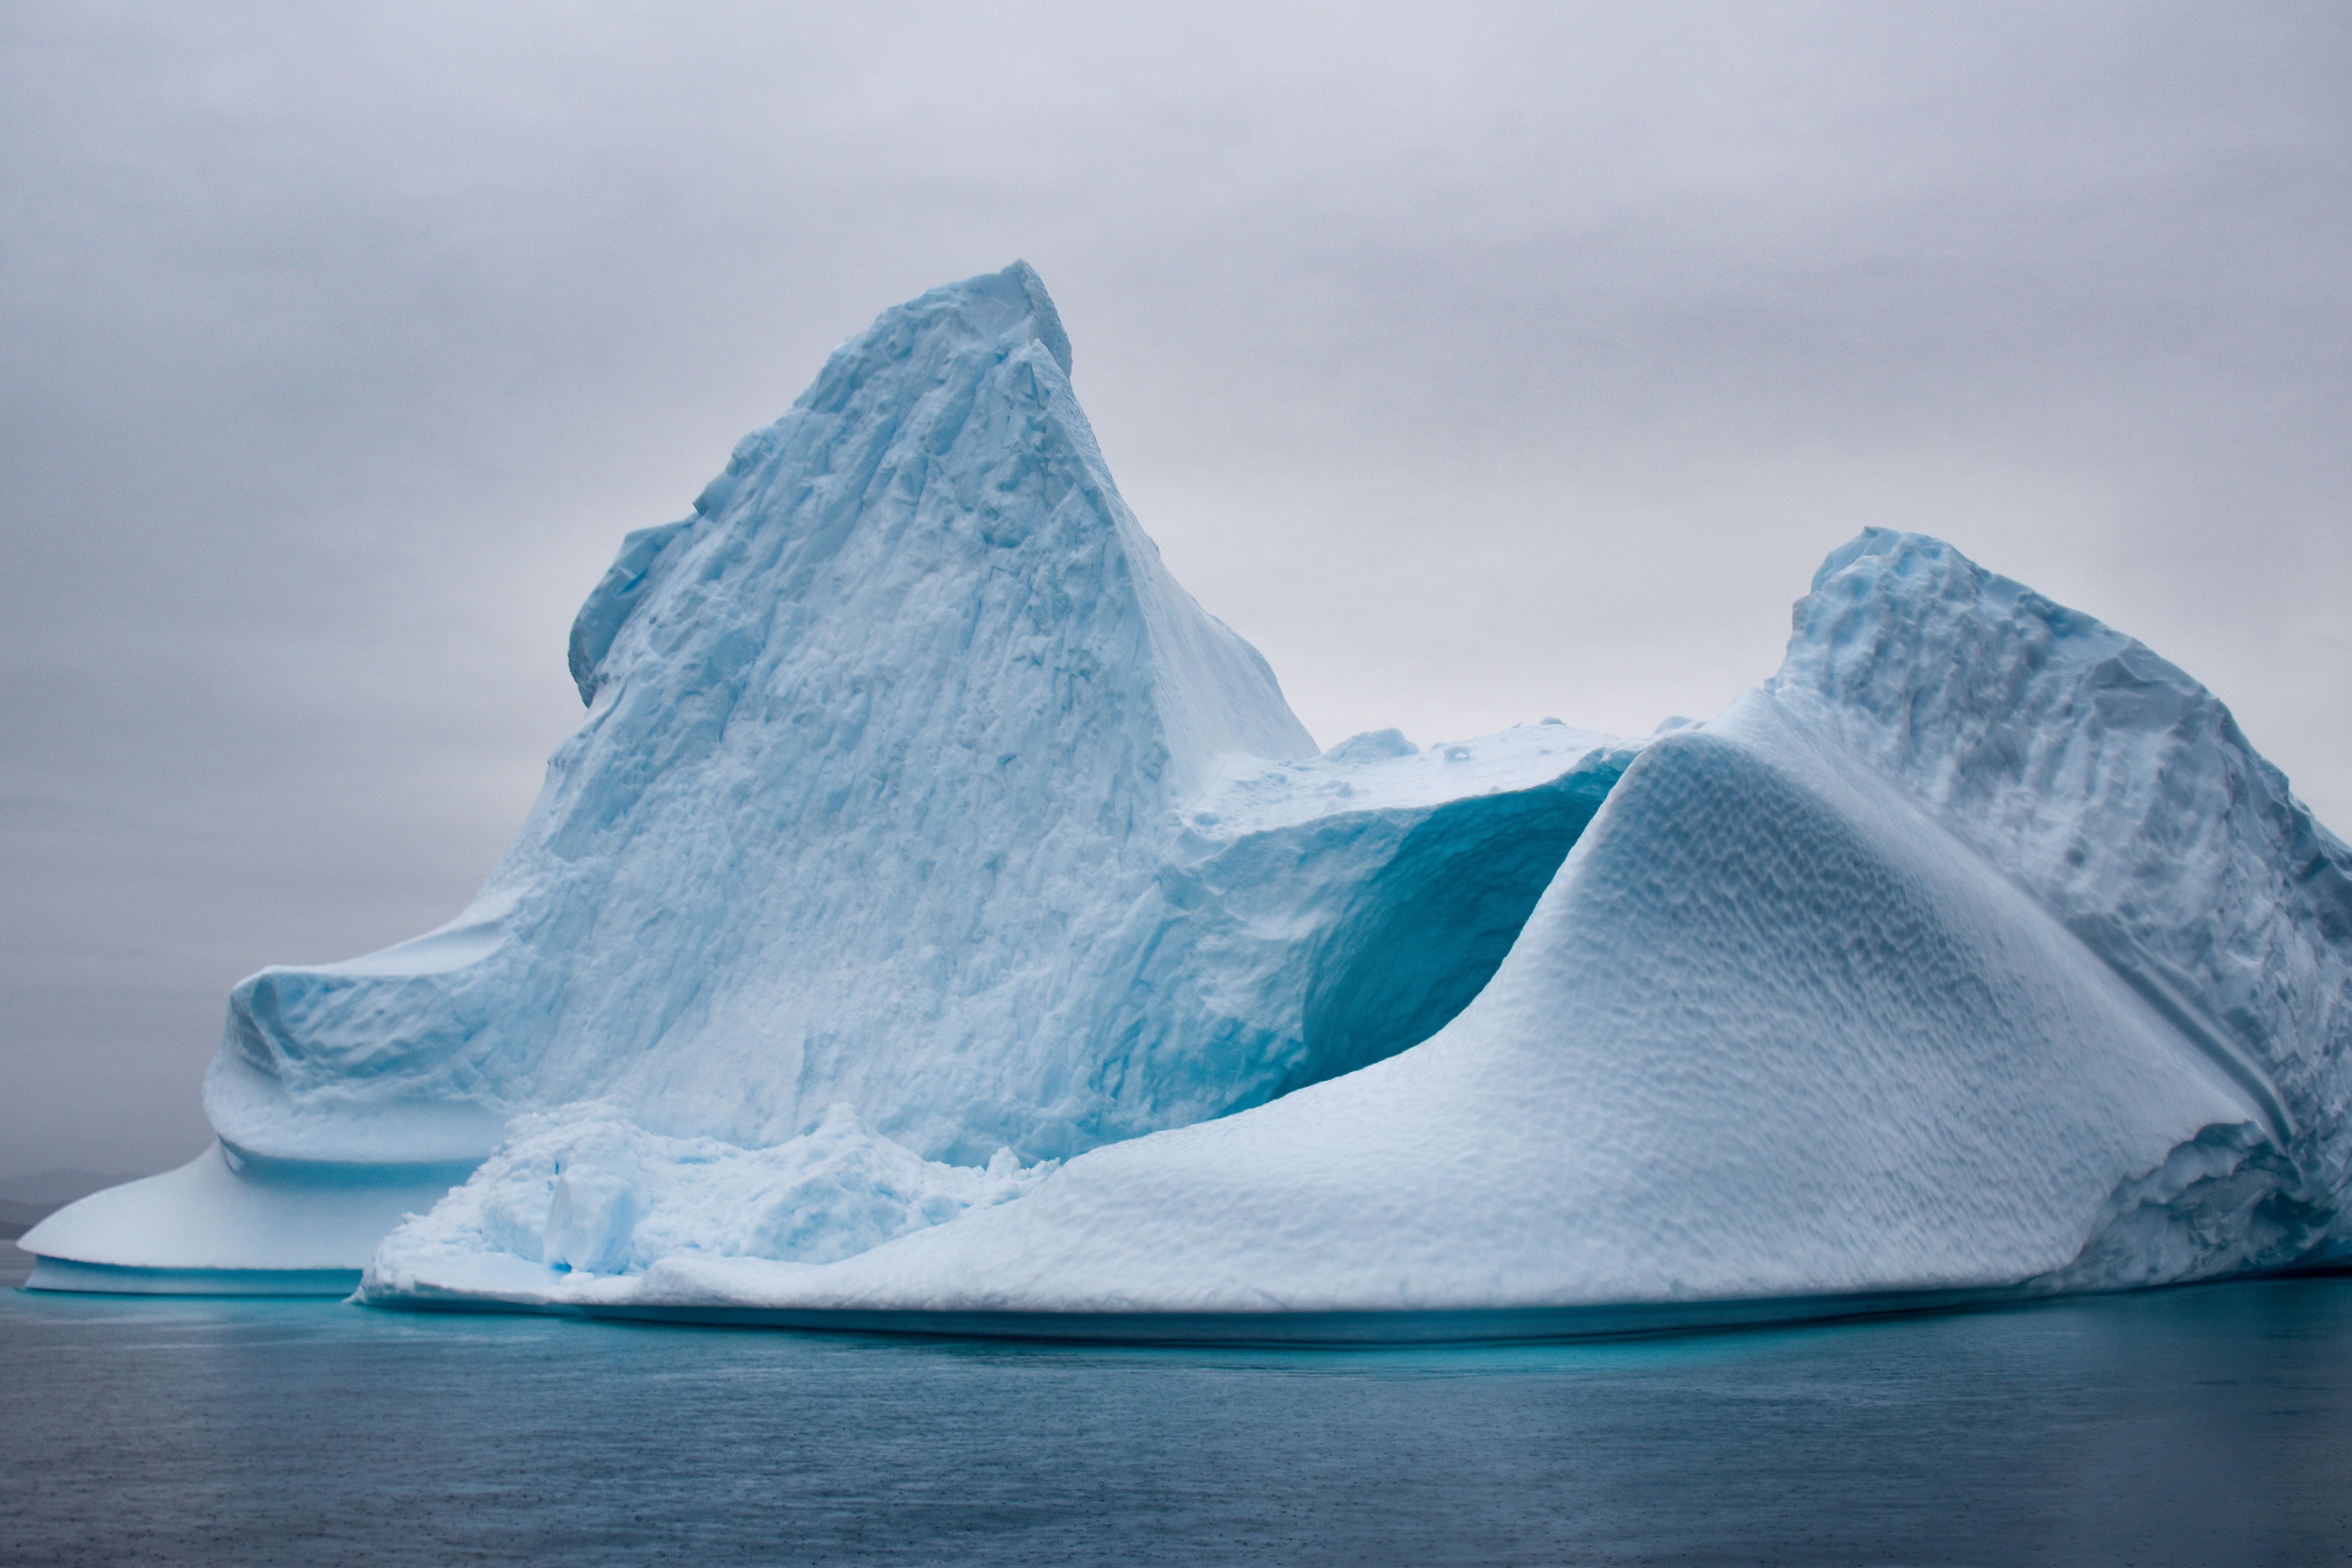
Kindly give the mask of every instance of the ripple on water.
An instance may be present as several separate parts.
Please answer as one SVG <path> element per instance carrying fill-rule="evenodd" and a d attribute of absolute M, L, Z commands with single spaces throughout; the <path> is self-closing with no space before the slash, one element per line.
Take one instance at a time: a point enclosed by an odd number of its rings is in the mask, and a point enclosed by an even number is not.
<path fill-rule="evenodd" d="M 1851 1324 L 1595 1343 L 1358 1352 L 1156 1351 L 847 1338 L 500 1317 L 384 1314 L 324 1302 L 1 1296 L 0 1563 L 2323 1563 L 2352 1560 L 2352 1279 L 2264 1281 Z"/>

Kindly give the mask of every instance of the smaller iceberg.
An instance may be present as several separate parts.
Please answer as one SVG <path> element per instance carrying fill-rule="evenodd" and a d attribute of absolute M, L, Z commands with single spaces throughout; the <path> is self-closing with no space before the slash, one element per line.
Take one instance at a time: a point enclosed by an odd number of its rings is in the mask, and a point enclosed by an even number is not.
<path fill-rule="evenodd" d="M 2210 692 L 2137 643 L 1919 536 L 1871 530 L 1830 557 L 1800 603 L 1780 671 L 1719 716 L 1624 741 L 1548 721 L 1426 749 L 1382 730 L 1316 752 L 1259 656 L 1174 584 L 1118 494 L 1069 385 L 1070 344 L 1036 275 L 1018 265 L 899 306 L 841 350 L 783 420 L 747 438 L 686 520 L 631 535 L 574 626 L 571 660 L 588 713 L 476 904 L 443 931 L 350 964 L 267 971 L 238 986 L 205 1100 L 221 1143 L 190 1167 L 65 1209 L 27 1237 L 41 1284 L 79 1289 L 344 1287 L 383 1307 L 509 1306 L 653 1318 L 1116 1337 L 1328 1340 L 1614 1331 L 2157 1284 L 2330 1262 L 2352 1255 L 2352 853 L 2316 823 Z"/>

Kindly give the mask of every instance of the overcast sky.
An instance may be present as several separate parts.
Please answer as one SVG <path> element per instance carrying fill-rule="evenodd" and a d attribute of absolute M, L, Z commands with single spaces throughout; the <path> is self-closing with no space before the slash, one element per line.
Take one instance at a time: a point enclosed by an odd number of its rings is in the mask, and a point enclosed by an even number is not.
<path fill-rule="evenodd" d="M 1776 667 L 1792 601 L 1824 552 L 1869 523 L 1921 529 L 2140 637 L 2216 689 L 2324 818 L 2352 828 L 2352 7 L 2326 5 L 107 5 L 79 0 L 0 10 L 0 1175 L 55 1164 L 154 1170 L 203 1146 L 198 1089 L 231 984 L 260 964 L 349 957 L 446 920 L 489 867 L 580 708 L 563 668 L 568 619 L 626 530 L 681 516 L 740 434 L 781 414 L 833 347 L 896 300 L 1023 256 L 1046 277 L 1075 342 L 1076 381 L 1127 497 L 1188 587 L 1266 653 L 1318 741 L 1393 722 L 1424 743 L 1541 717 L 1639 733 L 1671 713 L 1707 716 Z"/>

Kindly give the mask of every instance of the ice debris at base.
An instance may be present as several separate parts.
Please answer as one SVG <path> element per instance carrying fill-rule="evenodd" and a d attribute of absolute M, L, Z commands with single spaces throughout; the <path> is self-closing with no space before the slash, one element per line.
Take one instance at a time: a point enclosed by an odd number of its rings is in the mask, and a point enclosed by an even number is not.
<path fill-rule="evenodd" d="M 558 1271 L 588 1275 L 629 1272 L 680 1253 L 824 1263 L 856 1254 L 910 1231 L 1023 1195 L 1055 1167 L 1052 1162 L 1025 1166 L 1007 1149 L 980 1167 L 931 1163 L 866 1130 L 847 1105 L 835 1106 L 811 1133 L 757 1150 L 704 1138 L 675 1138 L 648 1133 L 617 1108 L 590 1104 L 518 1117 L 505 1142 L 465 1185 L 403 1231 L 407 1257 L 471 1257 L 484 1246 Z"/>
<path fill-rule="evenodd" d="M 347 1223 L 367 1300 L 820 1310 L 1244 1312 L 1684 1302 L 1896 1290 L 2107 1288 L 2280 1267 L 2352 1252 L 2352 863 L 2200 686 L 2136 643 L 1917 536 L 1869 531 L 1821 568 L 1777 677 L 1719 717 L 1622 742 L 1546 721 L 1427 749 L 1379 731 L 1315 753 L 1259 658 L 1177 588 L 1118 499 L 1069 388 L 1068 343 L 1034 274 L 1018 265 L 887 311 L 775 426 L 747 439 L 686 521 L 631 535 L 574 626 L 571 664 L 591 710 L 477 904 L 444 931 L 351 964 L 267 971 L 240 985 L 206 1095 L 227 1171 L 289 1204 L 321 1182 L 479 1167 L 389 1237 Z M 61 1212 L 26 1241 L 48 1256 L 137 1267 L 153 1248 L 120 1198 Z M 246 1239 L 188 1222 L 218 1267 L 268 1267 Z"/>

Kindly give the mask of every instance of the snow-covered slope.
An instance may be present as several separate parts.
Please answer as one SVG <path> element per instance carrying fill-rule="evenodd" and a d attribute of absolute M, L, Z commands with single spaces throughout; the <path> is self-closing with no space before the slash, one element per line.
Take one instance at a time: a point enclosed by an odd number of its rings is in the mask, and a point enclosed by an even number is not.
<path fill-rule="evenodd" d="M 2342 851 L 2251 751 L 2210 696 L 2131 641 L 1981 570 L 1931 539 L 1872 532 L 1831 559 L 1804 602 L 1781 676 L 1718 720 L 1655 737 L 1622 775 L 1476 1001 L 1425 1044 L 1254 1110 L 1082 1154 L 1023 1196 L 832 1263 L 679 1250 L 607 1277 L 492 1264 L 469 1238 L 423 1221 L 386 1241 L 365 1288 L 379 1301 L 495 1296 L 635 1312 L 816 1314 L 958 1314 L 1036 1327 L 1035 1314 L 1264 1314 L 1731 1305 L 1780 1312 L 1790 1298 L 2116 1287 L 2290 1265 L 2341 1245 L 2351 913 Z"/>

